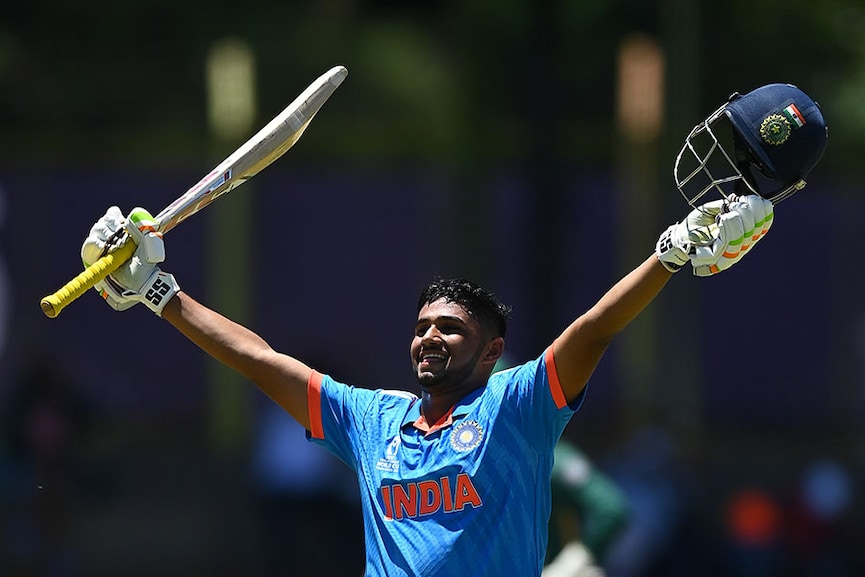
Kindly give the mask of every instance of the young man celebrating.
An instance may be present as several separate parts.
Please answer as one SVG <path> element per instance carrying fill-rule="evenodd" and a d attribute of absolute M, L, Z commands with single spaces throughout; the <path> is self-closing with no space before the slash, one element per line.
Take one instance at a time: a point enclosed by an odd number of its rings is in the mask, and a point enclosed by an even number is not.
<path fill-rule="evenodd" d="M 356 472 L 363 505 L 367 577 L 451 576 L 469 572 L 476 577 L 540 576 L 546 550 L 550 503 L 550 478 L 556 442 L 583 399 L 587 382 L 611 341 L 655 298 L 676 271 L 690 263 L 696 276 L 712 276 L 737 263 L 773 224 L 773 192 L 760 193 L 747 169 L 754 165 L 786 195 L 804 185 L 804 177 L 820 157 L 826 136 L 802 155 L 803 140 L 812 133 L 778 119 L 793 96 L 802 123 L 822 124 L 818 107 L 796 88 L 785 86 L 734 98 L 720 109 L 745 141 L 736 151 L 737 163 L 725 152 L 734 174 L 720 181 L 707 172 L 723 199 L 704 203 L 662 233 L 653 253 L 611 288 L 595 305 L 577 318 L 532 361 L 493 375 L 493 370 L 504 349 L 508 309 L 490 292 L 462 279 L 436 280 L 420 294 L 410 353 L 422 394 L 419 398 L 408 392 L 361 389 L 342 384 L 295 358 L 273 350 L 259 335 L 201 304 L 181 290 L 174 278 L 156 265 L 164 260 L 164 247 L 149 212 L 135 208 L 127 218 L 114 206 L 94 225 L 81 250 L 84 263 L 92 262 L 129 238 L 138 245 L 134 258 L 96 287 L 111 306 L 122 311 L 141 301 L 211 356 L 244 375 L 306 428 L 309 439 L 325 446 Z M 778 123 L 761 141 L 756 116 Z M 774 129 L 790 129 L 783 141 Z M 732 182 L 736 191 L 722 190 Z"/>

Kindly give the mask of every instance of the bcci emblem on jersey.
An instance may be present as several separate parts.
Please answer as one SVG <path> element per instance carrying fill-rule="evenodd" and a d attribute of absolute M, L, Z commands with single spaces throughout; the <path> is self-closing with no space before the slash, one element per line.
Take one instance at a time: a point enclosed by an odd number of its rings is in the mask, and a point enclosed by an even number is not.
<path fill-rule="evenodd" d="M 450 438 L 450 442 L 453 449 L 459 452 L 467 452 L 479 446 L 482 441 L 484 436 L 484 432 L 479 423 L 473 420 L 466 420 L 458 424 L 454 427 Z"/>

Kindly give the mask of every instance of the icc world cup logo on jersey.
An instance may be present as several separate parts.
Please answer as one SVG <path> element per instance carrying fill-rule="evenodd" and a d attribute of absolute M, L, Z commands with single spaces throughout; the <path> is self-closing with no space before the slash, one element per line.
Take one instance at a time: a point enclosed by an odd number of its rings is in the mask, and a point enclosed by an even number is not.
<path fill-rule="evenodd" d="M 479 423 L 473 420 L 467 420 L 460 423 L 453 428 L 450 440 L 451 445 L 453 449 L 459 452 L 467 452 L 479 446 L 482 441 L 484 436 L 484 432 Z"/>
<path fill-rule="evenodd" d="M 379 459 L 376 465 L 376 469 L 384 471 L 395 472 L 399 470 L 399 466 L 398 453 L 401 442 L 399 435 L 395 435 L 388 445 L 385 452 L 385 456 L 383 459 Z"/>

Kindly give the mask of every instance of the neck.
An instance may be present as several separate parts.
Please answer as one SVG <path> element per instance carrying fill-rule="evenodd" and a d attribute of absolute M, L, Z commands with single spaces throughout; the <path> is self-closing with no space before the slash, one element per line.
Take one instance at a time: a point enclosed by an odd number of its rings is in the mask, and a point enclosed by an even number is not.
<path fill-rule="evenodd" d="M 457 403 L 472 392 L 484 386 L 486 382 L 481 382 L 470 386 L 466 386 L 456 390 L 444 391 L 429 390 L 423 389 L 421 397 L 421 412 L 427 423 L 431 425 L 437 422 Z"/>

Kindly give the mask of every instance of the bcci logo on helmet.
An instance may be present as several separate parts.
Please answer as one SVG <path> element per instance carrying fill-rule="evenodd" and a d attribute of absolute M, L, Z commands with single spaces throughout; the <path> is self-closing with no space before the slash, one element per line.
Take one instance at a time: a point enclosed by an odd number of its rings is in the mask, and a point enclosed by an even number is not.
<path fill-rule="evenodd" d="M 789 137 L 792 128 L 789 121 L 784 116 L 777 114 L 771 114 L 762 121 L 759 131 L 763 141 L 768 144 L 777 146 L 784 143 Z"/>

